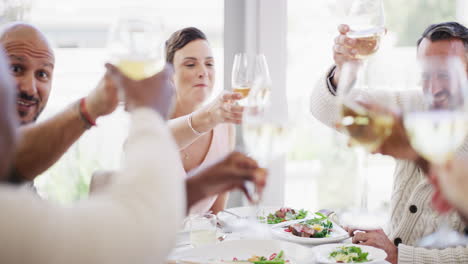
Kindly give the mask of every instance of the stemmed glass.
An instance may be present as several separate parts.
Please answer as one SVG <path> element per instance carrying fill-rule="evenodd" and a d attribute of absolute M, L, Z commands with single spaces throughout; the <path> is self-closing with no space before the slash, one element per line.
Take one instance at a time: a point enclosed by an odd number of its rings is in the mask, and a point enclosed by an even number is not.
<path fill-rule="evenodd" d="M 356 45 L 357 53 L 356 58 L 361 59 L 367 58 L 377 52 L 379 47 L 381 38 L 386 33 L 385 24 L 385 18 L 383 0 L 354 0 L 353 2 L 347 18 L 347 22 L 350 27 L 350 32 L 346 33 L 348 37 L 356 40 Z"/>
<path fill-rule="evenodd" d="M 162 24 L 159 20 L 151 18 L 147 18 L 141 15 L 142 13 L 133 14 L 130 12 L 121 15 L 111 27 L 108 38 L 108 49 L 111 63 L 115 64 L 125 75 L 135 80 L 139 80 L 147 78 L 162 70 L 164 64 L 162 47 L 163 39 L 163 29 Z M 123 102 L 123 96 L 122 91 L 119 91 L 119 97 Z"/>
<path fill-rule="evenodd" d="M 422 91 L 422 107 L 406 106 L 404 110 L 404 126 L 409 138 L 411 146 L 425 159 L 431 163 L 442 167 L 453 159 L 459 148 L 463 145 L 468 134 L 468 128 L 466 112 L 467 108 L 468 90 L 467 76 L 462 63 L 459 58 L 451 56 L 432 56 L 420 60 L 417 74 L 420 78 L 418 84 Z M 449 224 L 449 212 L 443 214 L 439 228 L 435 233 L 423 238 L 418 245 L 423 247 L 434 248 L 443 248 L 460 245 L 465 245 L 468 241 L 458 233 L 452 230 Z"/>
<path fill-rule="evenodd" d="M 371 113 L 361 106 L 356 102 L 369 100 L 370 103 L 374 102 L 375 98 L 364 98 L 370 95 L 365 93 L 360 94 L 354 92 L 358 90 L 364 91 L 381 89 L 382 85 L 373 88 L 373 83 L 369 83 L 372 79 L 369 58 L 377 52 L 379 48 L 382 36 L 386 33 L 384 7 L 382 0 L 354 0 L 347 17 L 347 22 L 350 27 L 347 37 L 355 39 L 355 48 L 358 52 L 355 56 L 356 60 L 345 65 L 342 70 L 346 76 L 340 79 L 338 90 L 339 96 L 342 102 L 341 113 L 342 118 L 340 126 L 344 128 L 351 137 L 351 143 L 357 146 L 356 149 L 358 164 L 358 173 L 362 178 L 362 182 L 361 209 L 354 213 L 344 215 L 345 220 L 347 215 L 351 215 L 360 219 L 373 218 L 368 213 L 368 203 L 367 152 L 371 152 L 375 151 L 390 133 L 393 121 L 389 115 L 375 112 Z"/>
<path fill-rule="evenodd" d="M 271 94 L 272 84 L 266 59 L 264 55 L 260 54 L 255 56 L 255 63 L 252 69 L 253 79 L 249 95 L 244 104 L 245 108 L 243 114 L 242 133 L 246 152 L 258 162 L 260 167 L 267 168 L 272 160 L 285 152 L 288 140 L 288 134 L 289 130 L 286 120 L 279 118 L 281 115 L 276 113 L 275 109 L 271 103 Z M 251 199 L 251 211 L 250 216 L 243 226 L 241 221 L 237 221 L 237 227 L 244 230 L 248 229 L 254 231 L 258 234 L 264 234 L 269 231 L 265 226 L 260 224 L 258 217 L 263 216 L 262 203 L 262 192 L 255 187 L 253 183 L 247 182 L 245 188 Z"/>
<path fill-rule="evenodd" d="M 358 61 L 352 61 L 343 65 L 337 92 L 340 107 L 339 114 L 341 118 L 337 126 L 350 137 L 349 142 L 358 150 L 360 167 L 358 173 L 362 177 L 361 204 L 360 209 L 343 212 L 341 219 L 342 223 L 352 228 L 364 230 L 370 230 L 382 228 L 383 222 L 383 217 L 369 211 L 367 198 L 368 192 L 368 186 L 367 171 L 365 167 L 365 163 L 366 153 L 376 151 L 391 133 L 394 121 L 392 114 L 387 109 L 394 109 L 393 100 L 388 99 L 392 94 L 392 87 L 382 82 L 380 68 L 371 64 L 371 67 L 364 67 L 362 62 Z"/>
<path fill-rule="evenodd" d="M 243 115 L 242 133 L 246 150 L 252 157 L 258 161 L 260 166 L 264 167 L 268 167 L 269 161 L 278 155 L 278 140 L 286 130 L 281 127 L 281 120 L 275 117 L 272 111 L 271 100 L 271 94 L 272 84 L 266 59 L 262 53 L 255 57 L 255 66 L 252 70 L 255 77 L 250 94 L 245 103 L 245 107 Z M 261 198 L 260 194 L 247 186 L 247 188 L 250 192 L 254 204 L 258 204 Z"/>
<path fill-rule="evenodd" d="M 243 96 L 241 100 L 237 101 L 240 105 L 245 106 L 250 92 L 254 82 L 255 76 L 256 61 L 256 57 L 252 55 L 245 53 L 237 53 L 234 58 L 231 80 L 232 90 L 234 92 L 240 93 Z"/>

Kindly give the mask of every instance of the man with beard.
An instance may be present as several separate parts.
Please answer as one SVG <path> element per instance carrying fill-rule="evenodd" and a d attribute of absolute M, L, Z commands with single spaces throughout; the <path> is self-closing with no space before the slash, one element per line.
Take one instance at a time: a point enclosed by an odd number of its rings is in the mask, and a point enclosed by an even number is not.
<path fill-rule="evenodd" d="M 54 52 L 45 37 L 38 29 L 31 25 L 23 23 L 13 23 L 6 26 L 0 36 L 0 43 L 3 47 L 10 61 L 10 71 L 16 80 L 17 96 L 16 105 L 20 121 L 23 126 L 21 130 L 22 138 L 19 142 L 15 159 L 15 163 L 8 181 L 14 183 L 20 183 L 26 181 L 30 181 L 53 165 L 63 154 L 84 132 L 95 124 L 97 118 L 110 113 L 114 111 L 118 103 L 116 92 L 104 80 L 87 96 L 77 101 L 50 119 L 39 123 L 34 123 L 46 105 L 50 94 L 55 62 Z"/>
<path fill-rule="evenodd" d="M 437 213 L 431 206 L 431 200 L 434 195 L 434 188 L 423 171 L 427 171 L 427 162 L 410 149 L 400 150 L 391 138 L 397 135 L 397 131 L 392 131 L 392 135 L 383 143 L 378 152 L 396 157 L 397 161 L 394 178 L 388 235 L 382 230 L 359 232 L 349 231 L 353 238 L 353 243 L 364 245 L 370 245 L 385 250 L 388 256 L 387 260 L 392 263 L 468 263 L 468 249 L 465 247 L 449 248 L 437 250 L 430 250 L 416 246 L 421 238 L 436 231 L 436 228 L 442 224 L 443 218 L 437 217 Z M 333 127 L 339 120 L 339 104 L 336 94 L 342 67 L 347 62 L 356 60 L 356 40 L 346 37 L 347 32 L 351 29 L 344 24 L 339 27 L 340 35 L 335 39 L 334 58 L 336 64 L 318 84 L 312 93 L 310 108 L 313 115 L 326 125 Z M 456 22 L 448 22 L 429 26 L 424 32 L 418 43 L 417 56 L 421 59 L 437 56 L 447 57 L 454 56 L 460 59 L 466 70 L 468 63 L 467 59 L 468 51 L 468 29 Z M 451 213 L 449 225 L 460 232 L 464 231 L 465 225 L 458 213 Z M 424 88 L 430 92 L 435 93 L 436 103 L 442 105 L 447 99 L 448 93 L 442 89 L 430 89 Z M 467 145 L 462 150 L 468 150 Z"/>

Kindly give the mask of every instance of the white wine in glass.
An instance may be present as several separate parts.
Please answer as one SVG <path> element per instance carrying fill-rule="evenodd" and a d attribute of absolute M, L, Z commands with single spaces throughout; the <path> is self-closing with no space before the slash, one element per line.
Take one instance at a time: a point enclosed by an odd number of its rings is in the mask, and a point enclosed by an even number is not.
<path fill-rule="evenodd" d="M 348 37 L 356 40 L 356 45 L 357 53 L 356 58 L 364 59 L 376 53 L 379 48 L 382 36 L 386 33 L 385 24 L 385 19 L 383 1 L 381 0 L 354 0 L 351 7 L 348 17 L 348 23 L 350 27 L 350 31 L 347 35 Z"/>
<path fill-rule="evenodd" d="M 418 75 L 420 75 L 418 82 L 423 93 L 424 101 L 425 105 L 423 109 L 409 109 L 404 114 L 404 126 L 410 140 L 412 147 L 423 157 L 429 161 L 436 164 L 442 165 L 451 160 L 454 156 L 457 150 L 464 142 L 468 134 L 468 127 L 466 109 L 468 96 L 467 77 L 463 65 L 457 57 L 450 57 L 434 56 L 420 60 Z"/>
<path fill-rule="evenodd" d="M 129 17 L 124 16 L 117 20 L 117 22 L 113 25 L 109 34 L 108 44 L 111 60 L 125 75 L 135 80 L 139 80 L 147 78 L 162 70 L 164 66 L 162 47 L 161 48 L 162 38 L 162 27 L 157 20 L 149 20 L 143 18 Z"/>
<path fill-rule="evenodd" d="M 251 89 L 250 87 L 245 87 L 240 86 L 236 87 L 233 87 L 233 92 L 240 93 L 242 95 L 242 99 L 243 99 L 247 98 L 249 94 Z"/>
<path fill-rule="evenodd" d="M 355 49 L 356 47 L 357 53 L 356 58 L 360 59 L 364 59 L 374 54 L 378 51 L 380 44 L 381 39 L 385 32 L 385 28 L 381 27 L 377 27 L 379 28 L 374 28 L 366 30 L 349 32 L 347 35 L 348 37 L 356 40 Z"/>
<path fill-rule="evenodd" d="M 234 58 L 233 66 L 232 70 L 231 83 L 233 92 L 238 92 L 243 96 L 241 100 L 238 101 L 240 105 L 245 106 L 253 84 L 254 80 L 255 62 L 254 57 L 249 55 L 246 53 L 237 53 Z"/>
<path fill-rule="evenodd" d="M 160 61 L 149 59 L 149 60 L 134 58 L 120 58 L 115 61 L 117 67 L 126 75 L 130 78 L 136 80 L 141 80 L 152 76 L 163 69 L 163 65 Z"/>
<path fill-rule="evenodd" d="M 468 124 L 465 112 L 458 111 L 438 111 L 433 113 L 429 112 L 418 112 L 408 113 L 404 120 L 404 125 L 410 140 L 412 147 L 424 158 L 431 162 L 438 164 L 442 164 L 447 162 L 453 158 L 457 150 L 464 142 L 468 133 Z"/>
<path fill-rule="evenodd" d="M 357 143 L 356 145 L 363 147 L 366 151 L 371 152 L 375 151 L 391 134 L 394 122 L 393 116 L 384 108 L 379 110 L 375 105 L 391 108 L 392 100 L 386 97 L 389 93 L 384 89 L 389 88 L 381 84 L 380 76 L 374 76 L 370 79 L 369 75 L 376 74 L 367 72 L 367 67 L 363 64 L 355 61 L 344 64 L 342 68 L 342 72 L 338 89 L 338 96 L 341 101 L 341 107 L 340 112 L 341 118 L 338 125 L 350 136 L 351 143 Z M 378 70 L 379 65 L 375 66 Z M 373 107 L 368 106 L 373 104 Z"/>
<path fill-rule="evenodd" d="M 285 143 L 285 136 L 286 128 L 279 120 L 272 118 L 272 114 L 269 108 L 270 104 L 271 88 L 272 82 L 270 77 L 268 64 L 266 58 L 263 54 L 258 54 L 254 57 L 250 57 L 252 61 L 248 62 L 250 68 L 247 70 L 251 74 L 248 78 L 253 87 L 248 91 L 249 97 L 245 98 L 242 129 L 243 133 L 244 143 L 249 154 L 253 156 L 263 167 L 267 167 L 269 162 L 272 158 L 276 157 L 276 153 L 281 152 L 282 147 L 278 144 L 282 137 Z M 258 203 L 261 198 L 257 190 L 249 193 L 255 198 L 253 202 Z M 245 61 L 248 57 L 244 54 L 237 54 L 237 60 L 241 59 Z M 233 75 L 233 84 L 241 80 L 241 75 L 237 75 L 235 79 Z M 250 185 L 245 187 L 250 191 L 252 189 Z"/>
<path fill-rule="evenodd" d="M 343 103 L 341 113 L 342 117 L 341 124 L 347 133 L 351 138 L 351 140 L 363 147 L 369 152 L 375 151 L 384 141 L 391 134 L 394 121 L 393 117 L 391 115 L 373 112 L 367 110 L 354 104 L 354 108 Z"/>
<path fill-rule="evenodd" d="M 356 60 L 344 64 L 341 69 L 340 78 L 337 89 L 337 95 L 340 103 L 338 125 L 345 134 L 349 135 L 349 141 L 357 151 L 358 157 L 358 173 L 360 180 L 359 185 L 361 189 L 359 193 L 360 199 L 360 207 L 353 210 L 354 205 L 347 208 L 342 212 L 343 224 L 361 230 L 373 230 L 383 227 L 383 213 L 375 208 L 369 208 L 368 191 L 368 179 L 371 175 L 367 170 L 367 153 L 376 151 L 392 133 L 393 126 L 395 121 L 393 115 L 388 109 L 392 109 L 393 100 L 387 97 L 395 88 L 386 84 L 386 79 L 381 76 L 383 72 L 376 60 L 368 61 L 372 67 L 365 67 L 366 64 Z M 367 70 L 373 70 L 369 73 Z"/>

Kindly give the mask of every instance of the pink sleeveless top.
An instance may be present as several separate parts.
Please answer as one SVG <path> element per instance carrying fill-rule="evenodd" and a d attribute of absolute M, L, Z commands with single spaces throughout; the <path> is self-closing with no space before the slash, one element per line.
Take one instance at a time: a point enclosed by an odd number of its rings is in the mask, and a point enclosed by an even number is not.
<path fill-rule="evenodd" d="M 219 160 L 225 156 L 232 151 L 230 144 L 230 136 L 229 124 L 220 124 L 214 128 L 212 140 L 210 146 L 206 155 L 204 159 L 200 165 L 195 170 L 202 169 L 210 165 Z M 192 206 L 189 213 L 192 214 L 200 214 L 208 212 L 213 205 L 218 196 L 212 196 L 204 199 Z"/>

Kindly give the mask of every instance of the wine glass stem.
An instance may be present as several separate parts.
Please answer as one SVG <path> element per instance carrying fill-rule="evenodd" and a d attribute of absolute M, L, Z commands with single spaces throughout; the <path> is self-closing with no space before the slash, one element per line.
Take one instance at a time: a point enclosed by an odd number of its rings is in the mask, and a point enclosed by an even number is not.
<path fill-rule="evenodd" d="M 366 151 L 362 148 L 358 147 L 357 151 L 358 161 L 358 175 L 360 175 L 362 183 L 362 192 L 361 196 L 360 207 L 364 210 L 368 211 L 368 182 L 367 165 L 368 165 L 367 161 L 368 155 Z"/>

